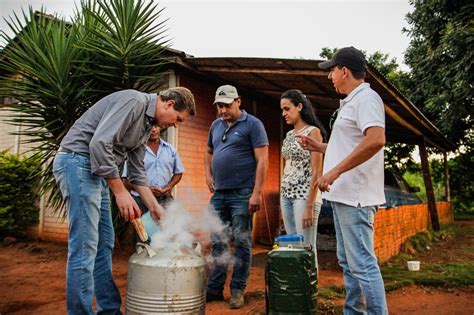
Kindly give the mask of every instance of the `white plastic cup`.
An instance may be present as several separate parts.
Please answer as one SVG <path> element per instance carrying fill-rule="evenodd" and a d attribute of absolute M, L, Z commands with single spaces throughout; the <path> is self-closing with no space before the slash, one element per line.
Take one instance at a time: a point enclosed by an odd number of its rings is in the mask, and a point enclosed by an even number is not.
<path fill-rule="evenodd" d="M 409 261 L 407 262 L 408 270 L 411 271 L 419 271 L 420 269 L 420 261 Z"/>

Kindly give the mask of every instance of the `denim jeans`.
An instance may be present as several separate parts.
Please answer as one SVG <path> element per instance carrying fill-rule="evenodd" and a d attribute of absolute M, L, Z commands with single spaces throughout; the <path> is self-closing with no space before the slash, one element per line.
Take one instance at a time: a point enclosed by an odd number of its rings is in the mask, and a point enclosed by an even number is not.
<path fill-rule="evenodd" d="M 101 177 L 91 174 L 90 159 L 86 156 L 74 153 L 58 152 L 53 163 L 53 173 L 60 188 L 66 202 L 69 225 L 66 285 L 67 309 L 69 314 L 94 314 L 92 307 L 94 294 L 97 302 L 97 310 L 99 314 L 121 314 L 120 308 L 121 302 L 120 293 L 113 280 L 112 269 L 112 255 L 114 244 L 114 232 L 111 214 L 109 189 L 105 180 Z"/>
<path fill-rule="evenodd" d="M 302 199 L 288 198 L 284 196 L 280 196 L 280 204 L 284 226 L 287 234 L 298 234 L 303 235 L 305 243 L 311 244 L 313 250 L 315 255 L 315 265 L 318 269 L 317 248 L 317 229 L 319 216 L 321 209 L 321 203 L 314 203 L 314 213 L 313 224 L 310 228 L 303 229 L 303 216 L 307 203 L 307 199 Z"/>
<path fill-rule="evenodd" d="M 337 255 L 339 263 L 343 270 L 344 282 L 346 290 L 346 296 L 344 308 L 344 314 L 388 314 L 384 285 L 381 274 L 374 251 L 374 218 L 377 210 L 377 206 L 365 207 L 354 207 L 336 202 L 331 202 L 333 212 L 337 243 Z"/>
<path fill-rule="evenodd" d="M 213 269 L 208 281 L 207 287 L 207 291 L 213 294 L 217 294 L 223 291 L 226 278 L 229 260 L 222 257 L 230 256 L 228 240 L 233 237 L 235 248 L 235 257 L 232 278 L 230 284 L 231 292 L 238 291 L 244 291 L 249 274 L 251 265 L 252 253 L 252 242 L 251 238 L 252 224 L 252 217 L 249 212 L 249 199 L 252 193 L 252 189 L 248 188 L 236 189 L 219 190 L 215 191 L 211 199 L 211 204 L 218 214 L 221 221 L 225 224 L 229 224 L 229 228 L 221 235 L 214 233 L 211 234 L 211 249 L 214 262 Z"/>

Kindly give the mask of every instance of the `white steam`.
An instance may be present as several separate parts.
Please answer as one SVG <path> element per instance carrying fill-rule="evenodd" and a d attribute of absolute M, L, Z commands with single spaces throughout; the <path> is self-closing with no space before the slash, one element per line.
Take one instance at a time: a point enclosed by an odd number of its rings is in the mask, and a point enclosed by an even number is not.
<path fill-rule="evenodd" d="M 151 235 L 151 247 L 156 250 L 166 248 L 179 248 L 183 246 L 193 248 L 193 243 L 198 242 L 202 243 L 210 241 L 210 235 L 212 234 L 222 242 L 229 244 L 231 237 L 229 226 L 221 221 L 216 211 L 211 207 L 207 207 L 201 210 L 199 214 L 192 214 L 188 212 L 180 201 L 174 200 L 167 208 L 166 214 L 165 218 L 161 220 L 157 231 Z M 205 255 L 206 261 L 210 264 L 224 264 L 233 263 L 235 259 L 232 255 L 230 251 L 224 251 L 220 257 L 212 257 L 210 252 Z M 206 244 L 201 244 L 204 248 Z"/>

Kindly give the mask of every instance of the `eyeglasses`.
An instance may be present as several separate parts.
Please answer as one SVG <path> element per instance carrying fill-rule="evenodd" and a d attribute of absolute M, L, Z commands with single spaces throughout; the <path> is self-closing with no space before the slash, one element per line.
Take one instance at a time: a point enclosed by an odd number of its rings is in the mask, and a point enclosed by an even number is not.
<path fill-rule="evenodd" d="M 339 110 L 341 109 L 339 108 L 335 111 L 334 111 L 330 118 L 329 123 L 329 129 L 332 129 L 333 125 L 337 118 Z"/>
<path fill-rule="evenodd" d="M 226 142 L 227 138 L 227 133 L 229 132 L 230 128 L 229 126 L 224 132 L 224 133 L 221 140 L 223 141 L 221 142 Z"/>

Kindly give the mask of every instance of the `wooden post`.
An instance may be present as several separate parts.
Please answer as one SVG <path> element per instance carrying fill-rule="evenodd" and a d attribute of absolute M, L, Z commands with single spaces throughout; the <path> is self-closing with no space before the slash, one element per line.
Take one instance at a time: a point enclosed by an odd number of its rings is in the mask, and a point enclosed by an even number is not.
<path fill-rule="evenodd" d="M 444 152 L 444 173 L 445 189 L 446 201 L 451 202 L 450 189 L 450 184 L 449 167 L 448 163 L 447 154 L 448 153 Z"/>
<path fill-rule="evenodd" d="M 421 160 L 423 177 L 428 201 L 428 206 L 432 227 L 434 230 L 439 231 L 440 227 L 436 205 L 435 199 L 431 177 L 430 172 L 429 166 L 428 155 L 426 148 L 425 140 L 423 138 L 419 145 L 420 156 Z"/>

